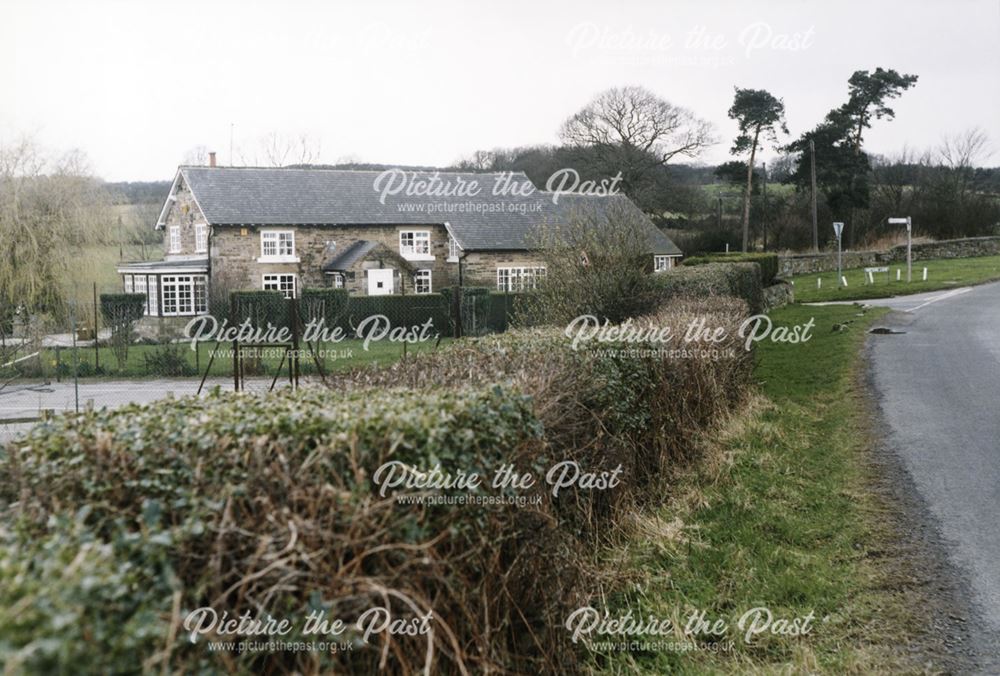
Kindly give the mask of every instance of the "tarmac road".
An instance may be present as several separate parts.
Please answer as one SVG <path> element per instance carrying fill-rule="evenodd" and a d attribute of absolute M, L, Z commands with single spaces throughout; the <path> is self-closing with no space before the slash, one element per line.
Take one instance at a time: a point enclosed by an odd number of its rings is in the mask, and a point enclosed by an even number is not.
<path fill-rule="evenodd" d="M 898 457 L 940 535 L 956 577 L 961 579 L 971 607 L 967 628 L 972 650 L 981 673 L 1000 673 L 1000 283 L 865 303 L 895 308 L 881 325 L 899 333 L 871 335 L 869 339 L 871 378 L 879 404 L 887 448 Z"/>

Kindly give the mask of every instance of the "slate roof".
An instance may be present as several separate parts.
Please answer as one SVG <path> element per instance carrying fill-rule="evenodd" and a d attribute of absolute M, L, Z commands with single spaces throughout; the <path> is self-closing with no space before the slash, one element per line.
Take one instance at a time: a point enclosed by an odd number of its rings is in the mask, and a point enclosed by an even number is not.
<path fill-rule="evenodd" d="M 376 242 L 365 240 L 359 240 L 354 242 L 323 265 L 323 271 L 339 271 L 348 270 L 353 264 L 366 255 L 375 248 Z"/>
<path fill-rule="evenodd" d="M 440 184 L 451 186 L 453 194 L 421 195 L 383 195 L 375 186 L 381 171 L 313 169 L 209 167 L 186 166 L 179 171 L 209 223 L 215 225 L 426 225 L 446 223 L 461 247 L 467 251 L 498 250 L 526 250 L 539 224 L 563 222 L 577 210 L 605 211 L 613 205 L 633 211 L 647 221 L 650 231 L 650 253 L 679 255 L 681 251 L 624 196 L 606 197 L 563 195 L 554 204 L 551 193 L 535 190 L 529 195 L 493 193 L 498 176 L 508 179 L 507 185 L 518 187 L 531 183 L 524 173 L 490 174 L 463 172 L 406 172 L 407 177 L 426 180 L 436 176 Z M 470 195 L 467 188 L 473 181 L 480 187 L 477 195 Z"/>

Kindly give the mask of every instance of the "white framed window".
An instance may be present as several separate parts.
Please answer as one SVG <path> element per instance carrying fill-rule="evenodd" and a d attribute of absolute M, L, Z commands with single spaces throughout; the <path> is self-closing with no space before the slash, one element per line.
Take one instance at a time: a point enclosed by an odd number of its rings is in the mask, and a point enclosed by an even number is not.
<path fill-rule="evenodd" d="M 182 248 L 181 241 L 181 230 L 180 226 L 169 226 L 169 253 L 180 253 Z"/>
<path fill-rule="evenodd" d="M 138 293 L 147 294 L 145 314 L 149 314 L 148 294 L 147 290 L 146 275 L 135 275 L 133 283 L 134 293 Z"/>
<path fill-rule="evenodd" d="M 208 298 L 207 291 L 207 276 L 194 276 L 194 310 L 196 314 L 207 313 Z"/>
<path fill-rule="evenodd" d="M 196 253 L 203 253 L 208 251 L 208 229 L 207 224 L 197 224 L 194 226 L 195 232 L 195 249 Z"/>
<path fill-rule="evenodd" d="M 166 275 L 161 278 L 162 302 L 162 315 L 167 316 L 201 314 L 207 311 L 207 275 Z"/>
<path fill-rule="evenodd" d="M 296 275 L 291 273 L 285 273 L 281 274 L 266 274 L 262 276 L 262 286 L 263 290 L 281 291 L 285 298 L 291 298 L 295 297 L 296 291 Z"/>
<path fill-rule="evenodd" d="M 449 232 L 448 239 L 448 262 L 457 262 L 459 258 L 461 249 L 458 245 L 457 241 Z"/>
<path fill-rule="evenodd" d="M 148 310 L 148 314 L 155 316 L 159 314 L 158 304 L 158 277 L 152 274 L 148 279 L 148 300 L 147 304 Z"/>
<path fill-rule="evenodd" d="M 344 275 L 341 273 L 334 273 L 332 276 L 332 287 L 336 289 L 340 289 L 344 288 Z"/>
<path fill-rule="evenodd" d="M 276 231 L 272 230 L 261 231 L 261 251 L 260 262 L 298 262 L 295 252 L 295 233 L 291 230 Z"/>
<path fill-rule="evenodd" d="M 414 275 L 414 288 L 416 294 L 428 294 L 432 292 L 432 271 L 429 269 L 419 269 Z"/>
<path fill-rule="evenodd" d="M 430 231 L 400 231 L 400 254 L 405 258 L 411 259 L 418 258 L 430 258 Z"/>
<path fill-rule="evenodd" d="M 497 267 L 497 290 L 505 292 L 516 292 L 535 289 L 540 279 L 544 278 L 546 271 L 545 266 L 533 266 L 529 267 Z"/>
<path fill-rule="evenodd" d="M 124 293 L 133 293 L 133 275 L 124 275 Z"/>
<path fill-rule="evenodd" d="M 654 255 L 654 272 L 660 272 L 668 270 L 673 267 L 673 257 L 665 255 Z"/>

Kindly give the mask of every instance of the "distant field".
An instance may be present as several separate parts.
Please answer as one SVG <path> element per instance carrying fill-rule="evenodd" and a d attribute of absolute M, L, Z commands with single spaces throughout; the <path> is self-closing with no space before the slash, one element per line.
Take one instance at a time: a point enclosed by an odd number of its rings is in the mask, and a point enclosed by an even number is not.
<path fill-rule="evenodd" d="M 913 282 L 906 283 L 906 263 L 891 265 L 888 279 L 885 273 L 874 274 L 875 284 L 868 284 L 862 268 L 843 271 L 848 283 L 846 287 L 837 286 L 836 272 L 800 275 L 793 277 L 795 288 L 795 301 L 800 302 L 815 302 L 879 298 L 945 289 L 991 281 L 1000 280 L 1000 256 L 921 261 L 913 263 Z M 928 273 L 927 281 L 922 280 L 923 270 L 926 266 Z M 817 288 L 817 278 L 821 279 L 822 288 Z M 897 269 L 900 273 L 901 281 L 896 281 Z"/>
<path fill-rule="evenodd" d="M 93 294 L 93 285 L 96 281 L 98 293 L 120 292 L 122 288 L 120 278 L 116 271 L 116 266 L 123 261 L 143 260 L 142 247 L 135 245 L 128 245 L 121 248 L 117 245 L 101 245 L 82 248 L 72 259 L 66 274 L 66 292 L 68 297 L 76 300 L 83 310 L 92 312 Z M 162 252 L 159 247 L 146 246 L 146 259 L 153 260 L 161 258 Z"/>

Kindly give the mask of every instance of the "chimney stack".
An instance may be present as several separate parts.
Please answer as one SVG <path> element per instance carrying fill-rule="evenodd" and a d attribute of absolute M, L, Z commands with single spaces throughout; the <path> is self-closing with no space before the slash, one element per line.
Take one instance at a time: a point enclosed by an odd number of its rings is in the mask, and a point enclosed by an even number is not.
<path fill-rule="evenodd" d="M 216 152 L 212 151 L 214 152 L 209 152 L 209 166 L 212 167 L 216 167 Z"/>

